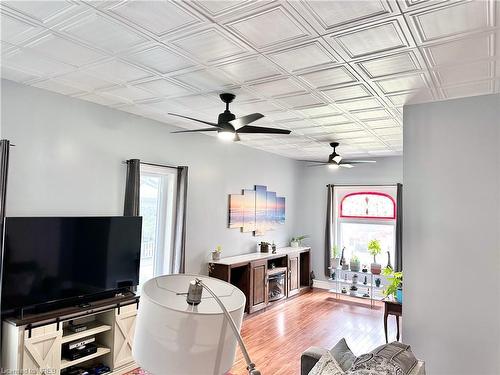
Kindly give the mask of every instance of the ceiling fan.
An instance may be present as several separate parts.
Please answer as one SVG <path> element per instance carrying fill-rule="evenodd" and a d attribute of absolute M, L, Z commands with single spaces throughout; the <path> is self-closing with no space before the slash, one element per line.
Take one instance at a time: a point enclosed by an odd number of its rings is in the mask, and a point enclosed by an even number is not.
<path fill-rule="evenodd" d="M 373 163 L 377 162 L 374 160 L 346 160 L 341 157 L 336 151 L 336 147 L 340 146 L 338 142 L 333 142 L 329 144 L 333 149 L 332 155 L 330 154 L 327 162 L 319 161 L 303 160 L 299 160 L 305 162 L 316 163 L 309 166 L 319 166 L 328 165 L 328 167 L 332 169 L 336 169 L 340 167 L 349 168 L 353 168 L 356 164 Z"/>
<path fill-rule="evenodd" d="M 175 116 L 188 119 L 212 126 L 209 128 L 175 131 L 171 133 L 185 133 L 198 132 L 217 131 L 219 138 L 230 141 L 240 141 L 239 134 L 291 134 L 290 130 L 256 126 L 250 126 L 249 124 L 265 116 L 259 113 L 254 113 L 237 118 L 229 109 L 229 104 L 235 99 L 235 95 L 230 93 L 220 93 L 220 98 L 226 105 L 225 111 L 219 114 L 217 123 L 209 122 L 173 113 L 169 113 L 169 115 Z"/>

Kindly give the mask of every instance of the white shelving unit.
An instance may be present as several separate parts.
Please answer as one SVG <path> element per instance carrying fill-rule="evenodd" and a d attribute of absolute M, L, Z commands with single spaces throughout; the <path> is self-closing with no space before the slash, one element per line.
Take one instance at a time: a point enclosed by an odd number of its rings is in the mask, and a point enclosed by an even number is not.
<path fill-rule="evenodd" d="M 370 301 L 370 306 L 373 307 L 375 301 L 380 301 L 383 297 L 380 295 L 385 287 L 382 283 L 384 279 L 382 275 L 376 275 L 368 272 L 345 270 L 341 268 L 332 269 L 330 266 L 331 273 L 335 272 L 335 279 L 330 278 L 328 281 L 334 286 L 330 291 L 336 293 L 337 299 L 344 295 L 354 298 L 358 298 L 368 300 Z M 351 277 L 355 274 L 358 275 L 358 281 L 354 284 Z M 380 286 L 376 287 L 375 280 L 380 277 L 381 282 Z M 353 292 L 349 289 L 354 285 L 359 289 L 357 291 Z M 342 288 L 346 287 L 346 293 L 342 293 Z M 364 278 L 367 277 L 367 283 L 364 285 Z M 370 296 L 365 296 L 365 290 L 367 293 Z"/>
<path fill-rule="evenodd" d="M 117 297 L 108 304 L 98 301 L 86 309 L 68 308 L 46 314 L 34 315 L 27 318 L 15 318 L 7 319 L 2 322 L 2 333 L 3 339 L 2 348 L 1 367 L 11 369 L 17 373 L 34 374 L 50 373 L 56 375 L 72 366 L 80 366 L 87 367 L 102 363 L 110 367 L 110 375 L 121 375 L 130 371 L 137 367 L 132 357 L 133 337 L 137 312 L 137 298 Z M 97 347 L 97 352 L 74 360 L 69 360 L 63 356 L 63 348 L 70 343 L 94 336 Z M 86 324 L 86 330 L 79 332 L 74 332 L 69 329 L 70 322 L 77 324 Z"/>

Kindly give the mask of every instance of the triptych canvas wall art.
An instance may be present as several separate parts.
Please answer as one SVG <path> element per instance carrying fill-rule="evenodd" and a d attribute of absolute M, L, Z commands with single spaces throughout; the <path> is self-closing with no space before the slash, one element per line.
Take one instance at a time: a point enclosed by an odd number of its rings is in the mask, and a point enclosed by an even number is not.
<path fill-rule="evenodd" d="M 275 224 L 285 224 L 285 197 L 278 197 L 275 192 L 267 191 L 267 186 L 255 185 L 254 190 L 244 189 L 242 194 L 231 194 L 229 197 L 229 228 L 241 228 L 242 232 L 253 232 L 255 236 L 263 235 L 268 230 L 273 230 Z"/>

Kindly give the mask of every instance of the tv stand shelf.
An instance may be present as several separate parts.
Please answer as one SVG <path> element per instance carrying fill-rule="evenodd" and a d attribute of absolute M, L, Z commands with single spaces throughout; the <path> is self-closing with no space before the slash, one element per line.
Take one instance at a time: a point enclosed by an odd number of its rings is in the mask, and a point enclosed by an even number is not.
<path fill-rule="evenodd" d="M 10 318 L 2 321 L 2 350 L 1 367 L 17 373 L 41 374 L 45 373 L 58 374 L 63 370 L 72 366 L 87 367 L 102 363 L 109 366 L 113 375 L 119 375 L 129 372 L 137 367 L 132 357 L 132 348 L 139 297 L 129 294 L 92 302 L 90 306 L 83 308 L 79 307 L 65 308 L 41 314 L 26 315 L 22 318 Z M 98 352 L 73 360 L 62 358 L 63 346 L 94 336 Z M 72 332 L 68 327 L 71 321 L 75 324 L 83 324 L 88 328 L 84 331 Z"/>
<path fill-rule="evenodd" d="M 88 324 L 88 328 L 84 331 L 75 333 L 67 329 L 63 329 L 62 344 L 73 341 L 98 334 L 104 332 L 108 331 L 112 329 L 111 325 L 102 324 L 98 322 L 96 323 L 92 323 Z"/>
<path fill-rule="evenodd" d="M 61 370 L 68 367 L 77 365 L 79 364 L 87 361 L 104 355 L 110 353 L 111 349 L 104 347 L 97 347 L 97 352 L 87 356 L 71 361 L 64 359 L 61 362 L 60 370 L 61 368 Z"/>

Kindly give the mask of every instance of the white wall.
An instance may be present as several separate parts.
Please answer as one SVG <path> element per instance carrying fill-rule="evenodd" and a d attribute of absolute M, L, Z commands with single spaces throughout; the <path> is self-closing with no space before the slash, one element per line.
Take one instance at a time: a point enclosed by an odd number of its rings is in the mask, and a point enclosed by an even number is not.
<path fill-rule="evenodd" d="M 255 251 L 255 244 L 263 239 L 275 240 L 278 245 L 285 245 L 293 234 L 300 163 L 288 159 L 233 143 L 226 144 L 213 137 L 193 134 L 183 135 L 169 134 L 175 127 L 95 104 L 2 80 L 2 136 L 17 145 L 11 151 L 8 189 L 7 212 L 8 216 L 75 215 L 122 215 L 126 166 L 121 162 L 132 157 L 151 162 L 189 166 L 186 272 L 205 273 L 209 250 L 220 244 L 226 256 Z M 267 185 L 269 189 L 286 198 L 286 223 L 264 237 L 254 237 L 249 233 L 241 233 L 236 229 L 227 229 L 228 194 L 239 194 L 243 188 L 253 188 L 254 184 Z"/>
<path fill-rule="evenodd" d="M 296 234 L 306 234 L 311 237 L 304 242 L 312 246 L 312 267 L 318 280 L 327 280 L 324 271 L 325 231 L 327 189 L 326 184 L 351 185 L 374 185 L 395 184 L 403 181 L 403 162 L 402 157 L 387 157 L 377 159 L 377 164 L 359 165 L 351 169 L 342 169 L 332 170 L 326 167 L 309 167 L 304 165 L 300 179 L 298 222 L 297 228 L 302 232 Z"/>
<path fill-rule="evenodd" d="M 428 104 L 407 106 L 404 110 L 404 267 L 405 276 L 404 283 L 403 338 L 425 362 L 429 374 L 442 375 L 479 374 L 500 374 L 500 95 L 490 95 Z"/>

